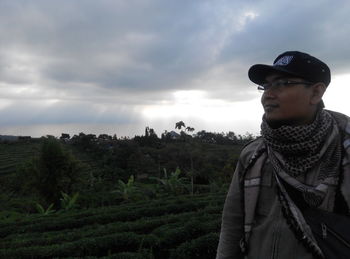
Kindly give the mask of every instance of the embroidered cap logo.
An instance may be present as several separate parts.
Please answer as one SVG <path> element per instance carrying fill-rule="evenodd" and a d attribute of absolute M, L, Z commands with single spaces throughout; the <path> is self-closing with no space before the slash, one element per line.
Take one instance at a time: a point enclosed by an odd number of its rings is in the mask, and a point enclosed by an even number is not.
<path fill-rule="evenodd" d="M 287 65 L 292 61 L 293 57 L 294 56 L 284 56 L 282 57 L 274 63 L 274 66 L 285 66 Z"/>

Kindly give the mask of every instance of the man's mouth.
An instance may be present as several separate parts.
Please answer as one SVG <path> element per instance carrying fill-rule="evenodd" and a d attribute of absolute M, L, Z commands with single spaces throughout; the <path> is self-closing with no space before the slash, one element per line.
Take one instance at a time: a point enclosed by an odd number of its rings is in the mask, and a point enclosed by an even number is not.
<path fill-rule="evenodd" d="M 265 111 L 269 111 L 274 109 L 278 107 L 278 105 L 276 104 L 266 104 L 265 106 L 264 104 L 264 109 Z"/>

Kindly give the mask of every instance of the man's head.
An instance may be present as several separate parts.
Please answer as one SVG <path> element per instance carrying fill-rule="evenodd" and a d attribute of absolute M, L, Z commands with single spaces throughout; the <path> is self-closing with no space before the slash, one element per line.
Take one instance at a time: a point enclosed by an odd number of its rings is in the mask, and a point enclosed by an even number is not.
<path fill-rule="evenodd" d="M 278 56 L 275 60 L 272 66 L 268 65 L 258 64 L 251 67 L 248 73 L 250 80 L 259 85 L 259 88 L 263 90 L 261 101 L 265 111 L 265 118 L 270 124 L 278 126 L 283 125 L 304 125 L 312 122 L 318 109 L 323 107 L 322 96 L 330 82 L 330 71 L 327 65 L 316 58 L 305 53 L 294 51 L 288 51 Z"/>

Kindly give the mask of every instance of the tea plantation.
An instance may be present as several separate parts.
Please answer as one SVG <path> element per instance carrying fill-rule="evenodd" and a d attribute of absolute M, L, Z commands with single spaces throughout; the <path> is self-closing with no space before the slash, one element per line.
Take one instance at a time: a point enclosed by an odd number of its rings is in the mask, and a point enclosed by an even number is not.
<path fill-rule="evenodd" d="M 12 142 L 0 142 L 0 258 L 131 258 L 136 259 L 141 258 L 160 259 L 215 258 L 219 236 L 222 210 L 226 192 L 237 161 L 239 153 L 247 139 L 230 134 L 215 134 L 202 131 L 195 136 L 184 134 L 177 140 L 166 135 L 159 138 L 155 135 L 137 136 L 133 139 L 120 139 L 109 137 L 80 134 L 68 140 L 59 140 L 52 137 Z"/>
<path fill-rule="evenodd" d="M 40 149 L 40 142 L 31 141 L 30 143 L 26 142 L 11 143 L 5 144 L 7 143 L 0 143 L 0 176 L 2 176 L 14 173 L 16 171 L 16 167 L 30 157 L 38 153 Z"/>
<path fill-rule="evenodd" d="M 0 223 L 0 258 L 7 258 L 137 258 L 214 258 L 218 241 L 222 209 L 225 196 L 224 194 L 187 195 L 119 205 L 115 206 L 55 213 L 51 215 L 32 215 L 19 219 Z"/>

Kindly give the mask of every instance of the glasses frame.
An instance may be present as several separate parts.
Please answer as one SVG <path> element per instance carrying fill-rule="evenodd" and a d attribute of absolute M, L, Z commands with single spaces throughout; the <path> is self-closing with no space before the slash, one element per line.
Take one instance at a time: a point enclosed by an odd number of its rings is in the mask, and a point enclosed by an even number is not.
<path fill-rule="evenodd" d="M 299 84 L 306 85 L 311 85 L 315 84 L 315 83 L 304 81 L 300 82 L 291 80 L 279 80 L 269 83 L 265 83 L 261 85 L 258 85 L 257 88 L 258 90 L 263 92 L 271 88 L 278 89 L 279 89 L 285 86 L 295 85 Z"/>

